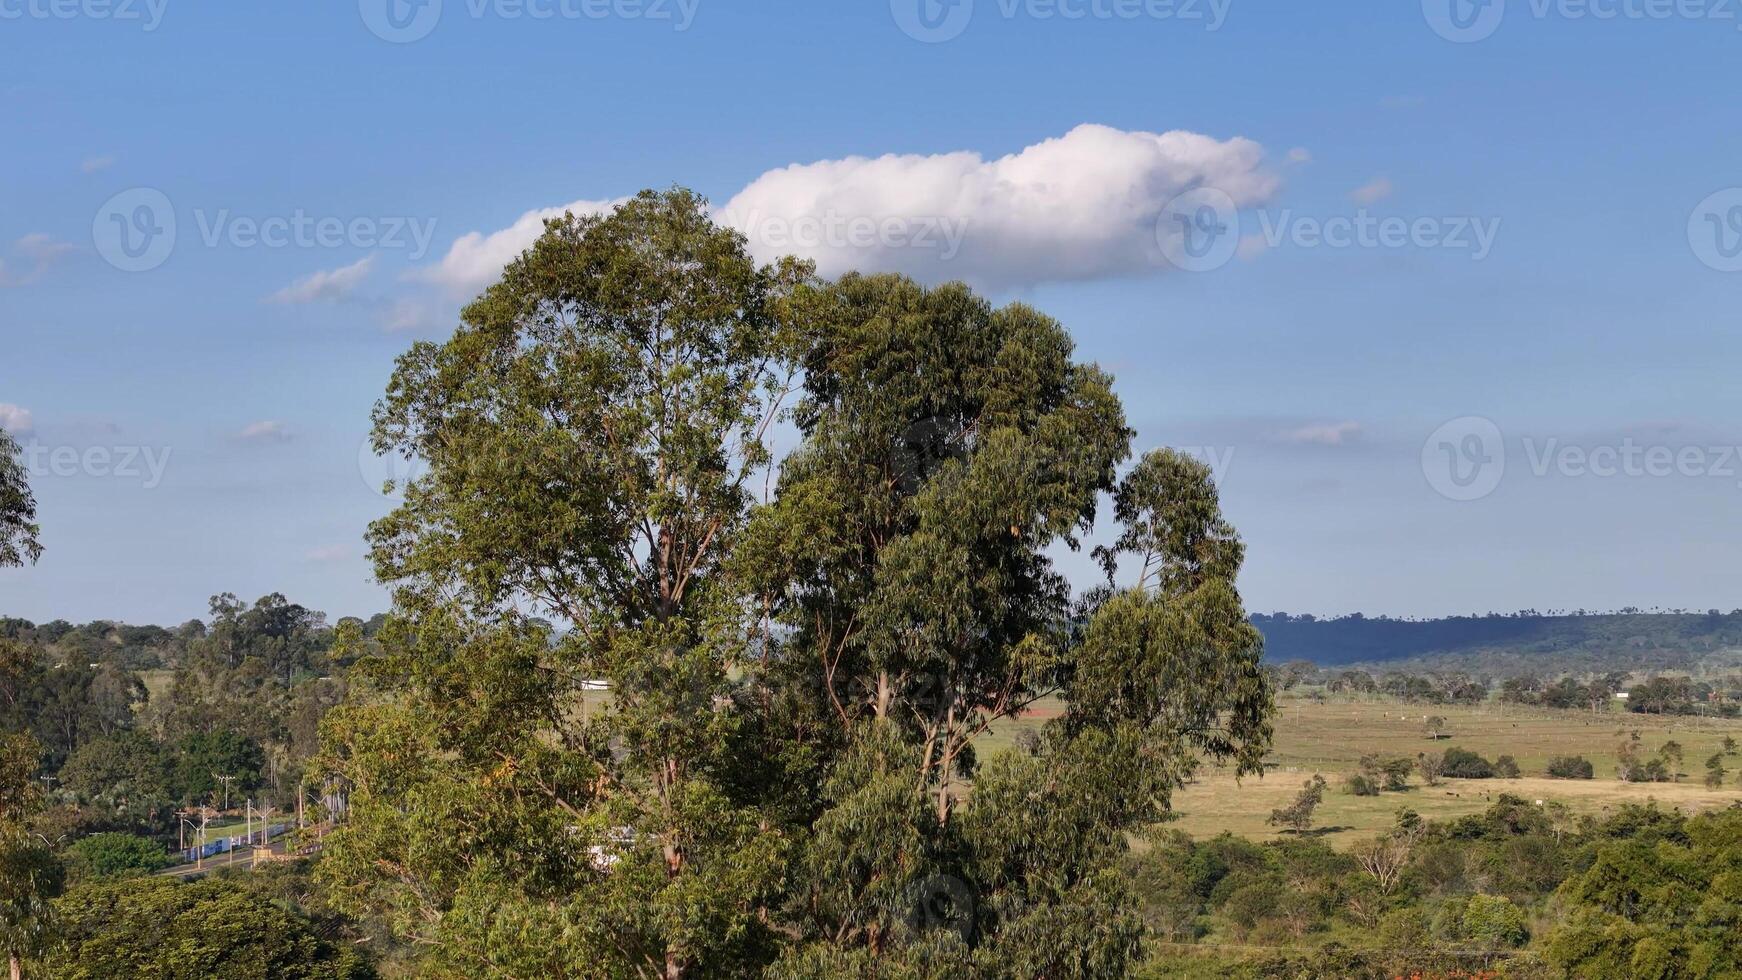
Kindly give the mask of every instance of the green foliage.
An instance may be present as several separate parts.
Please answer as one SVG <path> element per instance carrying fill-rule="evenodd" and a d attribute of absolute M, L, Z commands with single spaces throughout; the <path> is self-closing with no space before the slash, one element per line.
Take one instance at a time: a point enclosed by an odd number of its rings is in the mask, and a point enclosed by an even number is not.
<path fill-rule="evenodd" d="M 19 959 L 39 954 L 55 940 L 56 921 L 50 903 L 64 885 L 64 869 L 45 840 L 30 830 L 25 821 L 41 807 L 40 792 L 36 777 L 40 746 L 27 734 L 0 735 L 0 949 L 16 964 Z"/>
<path fill-rule="evenodd" d="M 1445 750 L 1442 757 L 1442 775 L 1446 777 L 1473 779 L 1489 778 L 1495 775 L 1493 764 L 1478 754 L 1458 747 L 1452 747 Z"/>
<path fill-rule="evenodd" d="M 1617 748 L 1617 776 L 1620 780 L 1630 782 L 1670 782 L 1676 777 L 1675 769 L 1665 756 L 1646 758 L 1640 754 L 1636 741 L 1630 741 Z"/>
<path fill-rule="evenodd" d="M 0 568 L 32 564 L 41 556 L 42 548 L 37 537 L 41 529 L 35 522 L 35 502 L 28 483 L 28 474 L 18 459 L 21 449 L 11 434 L 0 427 Z"/>
<path fill-rule="evenodd" d="M 225 785 L 219 777 L 235 777 L 228 788 L 231 799 L 261 785 L 261 771 L 265 763 L 264 752 L 259 744 L 232 731 L 193 732 L 182 738 L 176 746 L 170 764 L 171 783 L 174 794 L 185 803 L 210 804 L 215 798 L 221 803 L 225 797 Z"/>
<path fill-rule="evenodd" d="M 1477 894 L 1471 896 L 1465 903 L 1459 925 L 1459 937 L 1485 950 L 1518 948 L 1530 939 L 1525 913 L 1504 896 Z"/>
<path fill-rule="evenodd" d="M 369 980 L 375 973 L 355 947 L 333 943 L 316 934 L 307 919 L 228 881 L 214 878 L 187 884 L 161 878 L 143 878 L 114 883 L 89 884 L 71 890 L 56 903 L 65 942 L 45 959 L 48 974 L 66 980 L 111 980 L 122 977 L 155 977 L 169 980 L 251 980 L 268 977 L 287 980 Z"/>
<path fill-rule="evenodd" d="M 339 657 L 359 656 L 350 700 L 324 722 L 324 771 L 349 791 L 350 812 L 320 862 L 346 908 L 385 915 L 403 937 L 430 945 L 434 972 L 511 975 L 1115 977 L 1138 956 L 1141 921 L 1119 869 L 1130 832 L 1165 815 L 1169 794 L 1203 755 L 1256 772 L 1271 733 L 1259 642 L 1233 585 L 1241 554 L 1204 467 L 1174 453 L 1152 454 L 1116 482 L 1131 436 L 1104 372 L 1075 362 L 1065 330 L 1029 307 L 993 307 L 958 284 L 928 290 L 895 275 L 816 283 L 804 266 L 756 267 L 738 235 L 712 225 L 703 201 L 682 190 L 643 194 L 604 217 L 560 219 L 471 307 L 454 338 L 408 351 L 376 416 L 376 447 L 427 461 L 400 508 L 370 530 L 378 573 L 396 588 L 396 613 L 365 651 L 348 629 Z M 1125 531 L 1100 557 L 1112 578 L 1121 554 L 1143 556 L 1134 584 L 1100 590 L 1075 609 L 1048 549 L 1078 546 L 1106 492 Z M 1049 694 L 1068 707 L 1026 751 L 978 758 L 975 737 Z M 763 436 L 783 416 L 801 436 L 766 503 L 750 494 L 774 460 Z"/>
<path fill-rule="evenodd" d="M 1311 826 L 1314 812 L 1323 799 L 1326 783 L 1322 775 L 1316 774 L 1303 783 L 1303 789 L 1288 806 L 1273 810 L 1267 822 L 1273 825 L 1284 826 L 1294 830 L 1297 835 L 1302 835 Z"/>
<path fill-rule="evenodd" d="M 1594 777 L 1594 765 L 1582 756 L 1556 756 L 1547 765 L 1547 775 L 1552 778 L 1571 779 L 1590 779 Z"/>
<path fill-rule="evenodd" d="M 131 877 L 156 871 L 172 863 L 163 846 L 152 841 L 132 834 L 108 832 L 93 835 L 75 842 L 67 848 L 69 871 L 76 880 L 104 878 Z"/>
<path fill-rule="evenodd" d="M 1640 831 L 1667 821 L 1655 843 L 1652 834 L 1613 838 L 1597 847 L 1589 869 L 1568 879 L 1559 892 L 1568 909 L 1567 921 L 1550 935 L 1546 951 L 1550 961 L 1573 977 L 1642 976 L 1673 978 L 1731 975 L 1742 960 L 1742 808 L 1730 808 L 1684 820 L 1659 816 L 1645 823 L 1628 814 L 1626 825 Z"/>
<path fill-rule="evenodd" d="M 87 800 L 97 801 L 116 808 L 151 806 L 169 797 L 166 762 L 159 744 L 143 733 L 129 731 L 87 742 L 74 751 L 59 774 L 61 784 Z"/>

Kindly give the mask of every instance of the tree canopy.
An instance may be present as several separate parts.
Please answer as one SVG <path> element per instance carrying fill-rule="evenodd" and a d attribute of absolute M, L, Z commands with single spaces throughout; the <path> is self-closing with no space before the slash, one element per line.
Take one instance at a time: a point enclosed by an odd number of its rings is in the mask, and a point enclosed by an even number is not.
<path fill-rule="evenodd" d="M 1059 323 L 1022 304 L 996 309 L 959 284 L 930 289 L 893 275 L 820 282 L 795 262 L 761 267 L 692 193 L 644 193 L 605 216 L 558 219 L 465 313 L 455 336 L 405 353 L 376 415 L 376 446 L 429 464 L 370 535 L 378 576 L 395 587 L 396 610 L 354 672 L 351 697 L 326 721 L 324 771 L 349 790 L 349 820 L 333 835 L 321 870 L 354 910 L 384 913 L 452 974 L 707 976 L 1123 976 L 1135 954 L 1141 924 L 1115 873 L 1129 831 L 1163 816 L 1171 790 L 1204 755 L 1254 772 L 1271 734 L 1260 646 L 1232 584 L 1242 555 L 1205 468 L 1168 452 L 1146 458 L 1121 482 L 1130 434 L 1106 373 L 1075 361 Z M 1101 556 L 1113 579 L 1122 553 L 1142 553 L 1144 572 L 1075 602 L 1048 549 L 1079 546 L 1107 492 L 1126 531 Z M 1049 697 L 1060 707 L 1036 752 L 976 756 L 978 736 Z M 772 433 L 790 425 L 798 445 L 777 460 Z"/>
<path fill-rule="evenodd" d="M 35 523 L 36 505 L 28 480 L 28 474 L 18 459 L 21 450 L 14 437 L 4 429 L 0 427 L 0 568 L 35 562 L 43 552 L 38 537 L 41 528 Z"/>

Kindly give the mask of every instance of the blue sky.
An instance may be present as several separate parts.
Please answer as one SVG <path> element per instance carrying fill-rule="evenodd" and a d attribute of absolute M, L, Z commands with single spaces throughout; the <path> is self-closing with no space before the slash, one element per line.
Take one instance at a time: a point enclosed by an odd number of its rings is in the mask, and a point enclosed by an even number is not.
<path fill-rule="evenodd" d="M 1250 0 L 960 0 L 923 22 L 913 0 L 822 3 L 773 0 L 444 0 L 388 21 L 380 1 L 255 5 L 133 0 L 0 0 L 0 417 L 28 446 L 48 552 L 37 568 L 0 572 L 0 615 L 172 622 L 202 614 L 209 594 L 278 592 L 336 615 L 373 613 L 386 603 L 363 558 L 362 528 L 388 506 L 359 472 L 369 410 L 406 345 L 450 331 L 458 303 L 529 212 L 683 183 L 766 235 L 769 221 L 891 219 L 902 240 L 812 254 L 826 267 L 900 268 L 932 281 L 966 276 L 999 300 L 1026 300 L 1065 321 L 1085 356 L 1114 370 L 1141 446 L 1195 446 L 1218 462 L 1227 510 L 1250 544 L 1243 589 L 1253 610 L 1437 614 L 1526 607 L 1742 606 L 1738 397 L 1742 142 L 1735 69 L 1742 44 L 1742 3 L 1509 0 L 1450 21 L 1445 0 L 1329 4 Z M 173 247 L 132 260 L 115 248 L 144 201 L 174 217 Z M 1175 212 L 1235 235 L 1210 266 L 1178 259 Z M 960 227 L 957 253 L 918 239 Z"/>

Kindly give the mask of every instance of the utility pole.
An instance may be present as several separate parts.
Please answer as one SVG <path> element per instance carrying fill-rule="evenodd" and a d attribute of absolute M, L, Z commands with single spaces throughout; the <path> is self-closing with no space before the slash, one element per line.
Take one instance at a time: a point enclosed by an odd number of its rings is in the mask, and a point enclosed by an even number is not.
<path fill-rule="evenodd" d="M 266 806 L 261 808 L 262 829 L 260 846 L 270 854 L 271 840 L 271 815 L 276 807 Z M 259 855 L 256 851 L 253 863 L 251 867 L 258 870 Z"/>
<path fill-rule="evenodd" d="M 214 773 L 212 778 L 224 784 L 224 800 L 223 809 L 228 812 L 228 803 L 230 787 L 237 777 L 233 775 L 221 775 Z"/>
<path fill-rule="evenodd" d="M 203 870 L 204 849 L 207 839 L 207 826 L 211 813 L 210 808 L 202 806 L 200 810 L 201 821 L 200 826 L 200 841 L 197 853 L 196 870 Z"/>

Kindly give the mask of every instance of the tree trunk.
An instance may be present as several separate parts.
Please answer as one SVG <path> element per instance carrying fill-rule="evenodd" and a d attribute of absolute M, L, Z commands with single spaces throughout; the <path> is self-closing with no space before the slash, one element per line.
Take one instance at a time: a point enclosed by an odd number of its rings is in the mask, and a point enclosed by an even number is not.
<path fill-rule="evenodd" d="M 16 953 L 12 953 L 9 957 L 10 974 L 11 980 L 22 980 L 23 976 L 22 965 L 20 958 Z"/>

